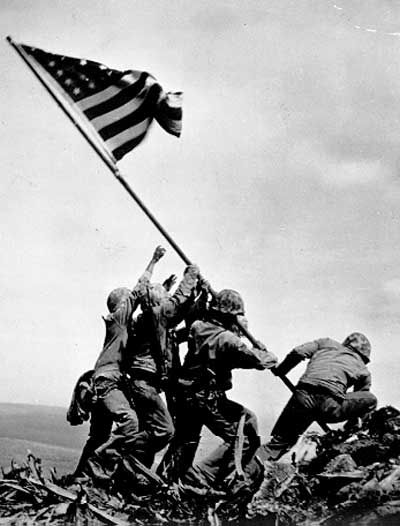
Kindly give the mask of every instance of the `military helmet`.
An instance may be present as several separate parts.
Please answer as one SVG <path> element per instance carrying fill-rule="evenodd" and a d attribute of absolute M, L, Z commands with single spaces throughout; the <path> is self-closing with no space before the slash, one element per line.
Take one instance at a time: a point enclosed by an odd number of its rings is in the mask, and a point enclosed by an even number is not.
<path fill-rule="evenodd" d="M 121 288 L 117 288 L 112 291 L 109 295 L 107 299 L 107 307 L 110 313 L 114 312 L 120 304 L 128 298 L 131 294 L 131 290 L 128 289 L 128 288 L 122 287 Z"/>
<path fill-rule="evenodd" d="M 355 332 L 347 336 L 343 343 L 343 345 L 352 349 L 360 355 L 367 364 L 370 361 L 371 345 L 367 337 L 361 333 Z"/>
<path fill-rule="evenodd" d="M 242 298 L 238 292 L 234 290 L 230 289 L 224 289 L 217 293 L 215 300 L 215 304 L 214 309 L 219 312 L 223 314 L 240 315 L 244 315 L 244 303 Z"/>

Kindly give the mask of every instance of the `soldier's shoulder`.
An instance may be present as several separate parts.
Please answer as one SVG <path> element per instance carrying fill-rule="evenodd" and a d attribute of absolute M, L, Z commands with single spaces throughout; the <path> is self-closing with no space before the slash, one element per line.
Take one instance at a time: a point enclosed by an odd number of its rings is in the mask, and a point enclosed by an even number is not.
<path fill-rule="evenodd" d="M 204 320 L 198 319 L 194 321 L 191 326 L 194 327 L 202 326 L 206 324 L 206 322 Z"/>
<path fill-rule="evenodd" d="M 334 348 L 338 349 L 343 348 L 343 345 L 339 342 L 329 337 L 324 337 L 316 340 L 320 348 Z"/>
<path fill-rule="evenodd" d="M 197 331 L 201 330 L 205 327 L 207 326 L 207 322 L 206 322 L 202 320 L 195 320 L 191 325 L 190 327 L 190 331 Z"/>

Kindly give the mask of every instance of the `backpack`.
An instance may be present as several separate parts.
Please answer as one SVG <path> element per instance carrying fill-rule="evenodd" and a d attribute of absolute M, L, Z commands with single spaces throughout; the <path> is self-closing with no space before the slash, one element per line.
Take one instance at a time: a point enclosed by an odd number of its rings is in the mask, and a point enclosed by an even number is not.
<path fill-rule="evenodd" d="M 93 386 L 93 378 L 94 370 L 89 370 L 80 376 L 75 385 L 66 417 L 67 421 L 73 426 L 81 425 L 90 418 L 91 411 L 95 401 L 95 396 Z"/>

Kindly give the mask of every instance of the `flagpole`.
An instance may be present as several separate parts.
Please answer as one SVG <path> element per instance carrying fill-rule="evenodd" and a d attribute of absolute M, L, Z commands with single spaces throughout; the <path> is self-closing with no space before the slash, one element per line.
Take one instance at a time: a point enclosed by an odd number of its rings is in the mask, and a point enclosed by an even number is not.
<path fill-rule="evenodd" d="M 97 144 L 87 133 L 85 129 L 72 113 L 72 108 L 68 105 L 66 100 L 58 98 L 51 85 L 44 76 L 41 75 L 24 51 L 20 46 L 12 40 L 11 36 L 7 36 L 5 40 L 10 44 L 53 99 L 59 107 L 78 130 L 84 138 L 96 152 L 113 174 L 116 179 L 125 189 L 128 193 L 172 247 L 181 258 L 187 266 L 192 264 L 190 260 L 172 238 L 133 190 L 121 174 L 112 155 Z M 255 339 L 240 322 L 236 320 L 238 327 L 254 346 L 258 347 L 258 343 Z M 282 376 L 281 378 L 288 387 L 292 389 L 288 379 Z M 215 296 L 215 292 L 210 288 L 210 292 Z"/>
<path fill-rule="evenodd" d="M 181 258 L 187 266 L 192 263 L 189 259 L 169 234 L 163 227 L 123 177 L 120 172 L 113 157 L 99 146 L 87 133 L 85 129 L 72 113 L 66 102 L 56 96 L 51 85 L 44 76 L 43 77 L 31 62 L 28 56 L 24 53 L 23 49 L 12 40 L 11 36 L 7 36 L 6 40 L 14 49 L 60 108 L 78 130 L 84 138 L 96 152 L 113 174 L 118 182 L 123 186 L 128 193 L 172 247 Z"/>
<path fill-rule="evenodd" d="M 189 259 L 168 233 L 162 226 L 155 217 L 145 205 L 138 195 L 134 192 L 130 186 L 120 173 L 117 167 L 115 165 L 114 176 L 118 181 L 125 189 L 151 221 L 153 224 L 170 244 L 187 266 L 192 264 Z"/>

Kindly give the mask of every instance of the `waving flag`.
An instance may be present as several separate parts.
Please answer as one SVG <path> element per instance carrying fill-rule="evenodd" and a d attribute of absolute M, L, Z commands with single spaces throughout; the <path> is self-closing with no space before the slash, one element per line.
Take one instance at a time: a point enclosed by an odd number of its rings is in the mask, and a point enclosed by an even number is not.
<path fill-rule="evenodd" d="M 115 178 L 119 182 L 149 219 L 187 265 L 191 262 L 184 253 L 121 174 L 116 162 L 142 141 L 154 118 L 169 133 L 179 136 L 181 131 L 182 110 L 181 105 L 181 93 L 165 93 L 152 75 L 148 73 L 132 70 L 122 72 L 91 61 L 53 54 L 14 41 L 11 36 L 7 36 L 6 40 L 32 72 L 41 84 L 84 138 L 110 170 Z"/>
<path fill-rule="evenodd" d="M 166 93 L 150 73 L 133 70 L 118 71 L 96 62 L 49 53 L 37 48 L 19 44 L 32 65 L 44 69 L 54 82 L 58 92 L 65 98 L 81 117 L 89 123 L 105 148 L 117 161 L 134 148 L 144 139 L 154 118 L 169 133 L 179 137 L 181 132 L 182 110 L 182 93 Z"/>

